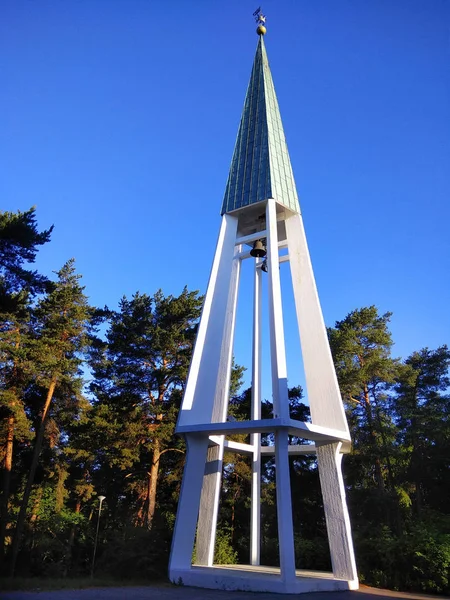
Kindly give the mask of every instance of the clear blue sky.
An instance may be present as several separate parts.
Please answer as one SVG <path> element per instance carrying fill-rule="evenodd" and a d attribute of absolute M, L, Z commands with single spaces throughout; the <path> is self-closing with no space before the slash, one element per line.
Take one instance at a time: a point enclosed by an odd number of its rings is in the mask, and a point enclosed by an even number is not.
<path fill-rule="evenodd" d="M 36 205 L 40 227 L 55 226 L 52 242 L 40 252 L 38 267 L 47 274 L 74 256 L 93 304 L 116 306 L 119 297 L 139 291 L 178 294 L 184 286 L 205 291 L 220 221 L 219 212 L 257 41 L 252 16 L 257 0 L 173 0 L 169 2 L 141 0 L 3 0 L 0 9 L 0 166 L 0 193 L 2 210 L 17 210 Z M 447 0 L 267 0 L 262 7 L 268 17 L 266 43 L 298 189 L 326 324 L 331 325 L 356 307 L 374 304 L 382 311 L 393 311 L 394 354 L 405 357 L 413 350 L 450 342 L 450 7 Z M 239 362 L 249 361 L 248 312 L 240 301 L 236 355 Z M 289 369 L 290 385 L 302 380 L 295 354 L 296 339 L 288 325 Z M 290 296 L 286 294 L 286 321 L 293 316 Z M 244 282 L 241 295 L 246 298 L 249 288 Z"/>

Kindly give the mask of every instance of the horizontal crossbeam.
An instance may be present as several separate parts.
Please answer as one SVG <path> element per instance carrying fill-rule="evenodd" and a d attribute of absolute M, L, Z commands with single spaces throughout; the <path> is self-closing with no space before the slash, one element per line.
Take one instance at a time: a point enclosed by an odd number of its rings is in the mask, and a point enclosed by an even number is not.
<path fill-rule="evenodd" d="M 226 451 L 250 455 L 254 453 L 258 448 L 252 445 L 231 440 L 224 440 L 224 447 Z M 315 444 L 293 444 L 288 446 L 288 451 L 289 455 L 295 455 L 316 454 L 316 448 Z M 274 444 L 269 446 L 260 446 L 259 448 L 262 455 L 270 456 L 275 454 L 275 448 Z M 211 435 L 209 438 L 213 445 L 220 445 L 222 436 Z"/>
<path fill-rule="evenodd" d="M 349 442 L 350 440 L 348 432 L 333 429 L 291 419 L 281 419 L 268 419 L 230 422 L 221 422 L 194 424 L 182 426 L 178 426 L 176 432 L 180 434 L 186 434 L 201 433 L 210 435 L 231 434 L 269 433 L 279 431 L 287 430 L 288 434 L 298 437 L 322 443 L 345 442 Z"/>

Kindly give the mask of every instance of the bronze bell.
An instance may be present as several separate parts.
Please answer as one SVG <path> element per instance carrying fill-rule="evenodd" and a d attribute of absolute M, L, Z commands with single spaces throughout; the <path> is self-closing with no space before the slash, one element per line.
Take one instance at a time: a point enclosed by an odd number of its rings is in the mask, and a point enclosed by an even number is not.
<path fill-rule="evenodd" d="M 250 255 L 253 257 L 257 257 L 261 258 L 265 257 L 267 253 L 265 249 L 261 240 L 256 240 L 254 243 L 252 250 L 250 251 Z"/>

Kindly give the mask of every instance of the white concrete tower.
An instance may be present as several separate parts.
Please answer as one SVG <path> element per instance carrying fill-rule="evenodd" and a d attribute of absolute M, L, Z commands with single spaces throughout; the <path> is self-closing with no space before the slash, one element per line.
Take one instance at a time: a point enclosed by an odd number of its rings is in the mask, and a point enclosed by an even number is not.
<path fill-rule="evenodd" d="M 358 583 L 341 467 L 342 453 L 349 450 L 350 436 L 330 351 L 311 264 L 291 165 L 263 38 L 265 31 L 263 14 L 257 13 L 259 39 L 222 207 L 222 222 L 184 397 L 176 430 L 186 438 L 187 455 L 170 559 L 169 576 L 172 581 L 200 587 L 288 593 L 357 589 Z M 289 454 L 317 454 L 333 573 L 322 573 L 296 570 L 289 465 Z M 220 566 L 213 563 L 224 449 L 252 456 L 251 535 L 248 565 Z M 254 260 L 252 392 L 252 410 L 251 421 L 227 421 L 228 401 L 240 268 L 243 260 Z M 290 419 L 279 263 L 289 261 L 295 302 L 299 333 L 312 423 Z M 260 466 L 262 453 L 275 455 L 280 568 L 260 567 Z M 273 406 L 273 419 L 261 419 L 261 290 L 262 266 L 267 278 Z M 267 262 L 250 254 L 254 241 L 266 240 Z M 250 434 L 249 445 L 227 440 L 227 436 L 238 433 Z M 275 445 L 261 447 L 261 433 L 274 433 Z M 308 440 L 308 445 L 289 445 L 289 435 Z M 195 544 L 196 564 L 191 564 Z M 280 248 L 289 252 L 280 256 Z"/>

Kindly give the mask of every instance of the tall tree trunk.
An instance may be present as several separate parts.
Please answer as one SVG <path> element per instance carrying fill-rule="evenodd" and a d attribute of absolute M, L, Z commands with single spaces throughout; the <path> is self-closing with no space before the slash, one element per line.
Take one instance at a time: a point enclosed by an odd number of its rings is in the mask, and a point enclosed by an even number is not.
<path fill-rule="evenodd" d="M 137 503 L 138 503 L 138 507 L 135 519 L 134 520 L 134 525 L 137 527 L 144 527 L 146 523 L 148 502 L 149 502 L 150 482 L 150 471 L 147 474 L 147 480 L 146 489 L 139 493 Z"/>
<path fill-rule="evenodd" d="M 31 512 L 30 523 L 30 529 L 31 539 L 29 543 L 30 550 L 35 547 L 35 537 L 38 519 L 38 515 L 41 502 L 43 494 L 43 487 L 41 486 L 38 490 L 35 498 Z"/>
<path fill-rule="evenodd" d="M 391 491 L 395 489 L 395 484 L 393 471 L 386 439 L 384 428 L 381 417 L 379 408 L 377 406 L 376 410 L 377 420 L 382 440 L 386 463 L 387 469 L 389 487 Z"/>
<path fill-rule="evenodd" d="M 12 545 L 12 551 L 10 569 L 10 576 L 14 577 L 15 568 L 25 521 L 29 500 L 36 471 L 44 437 L 45 430 L 45 426 L 50 406 L 56 386 L 57 380 L 55 375 L 51 381 L 48 389 L 46 399 L 43 410 L 40 424 L 36 438 L 34 448 L 33 457 L 18 517 Z"/>
<path fill-rule="evenodd" d="M 420 447 L 420 442 L 417 436 L 413 435 L 413 445 L 409 467 L 412 474 L 412 479 L 414 483 L 415 493 L 414 509 L 418 517 L 421 513 L 423 504 L 422 497 L 422 484 L 423 462 L 423 456 Z M 417 426 L 416 423 L 416 419 L 412 419 L 411 431 L 415 431 Z"/>
<path fill-rule="evenodd" d="M 41 486 L 38 491 L 36 495 L 35 500 L 33 504 L 30 520 L 30 523 L 36 523 L 38 519 L 38 515 L 40 507 L 43 494 L 43 487 Z"/>
<path fill-rule="evenodd" d="M 2 564 L 5 551 L 5 541 L 8 522 L 8 507 L 12 467 L 15 423 L 15 417 L 12 413 L 8 418 L 6 442 L 5 455 L 3 471 L 3 478 L 2 495 L 0 505 L 0 564 Z M 14 331 L 16 338 L 14 345 L 16 352 L 19 348 L 21 339 L 20 328 L 17 327 Z M 14 381 L 17 379 L 18 369 L 17 359 L 15 359 L 13 368 L 12 381 L 14 390 Z M 13 408 L 17 400 L 12 400 L 12 406 Z"/>
<path fill-rule="evenodd" d="M 416 433 L 418 429 L 416 416 L 412 416 L 411 419 L 412 445 L 412 449 L 409 467 L 413 474 L 414 485 L 415 489 L 415 498 L 414 507 L 417 515 L 420 515 L 422 508 L 422 485 L 423 463 L 423 453 L 421 447 L 420 438 Z M 418 410 L 418 397 L 417 399 L 418 390 L 417 379 L 416 381 L 413 399 L 413 413 L 417 414 Z"/>
<path fill-rule="evenodd" d="M 374 455 L 375 474 L 375 478 L 377 483 L 378 488 L 383 491 L 385 490 L 384 478 L 382 472 L 381 463 L 379 455 L 379 448 L 377 443 L 376 434 L 373 421 L 372 405 L 371 405 L 367 383 L 364 386 L 364 397 L 365 407 L 369 430 L 372 443 L 372 447 Z"/>
<path fill-rule="evenodd" d="M 13 449 L 14 435 L 15 419 L 12 414 L 8 419 L 5 456 L 3 470 L 3 481 L 1 502 L 0 509 L 1 513 L 0 522 L 0 560 L 3 559 L 5 547 L 5 540 L 8 521 L 8 504 L 11 476 Z"/>
<path fill-rule="evenodd" d="M 160 458 L 161 454 L 160 443 L 158 439 L 156 438 L 153 443 L 153 456 L 152 463 L 150 471 L 150 482 L 149 497 L 147 517 L 147 528 L 151 529 L 155 512 L 156 504 L 157 483 L 159 468 Z"/>

